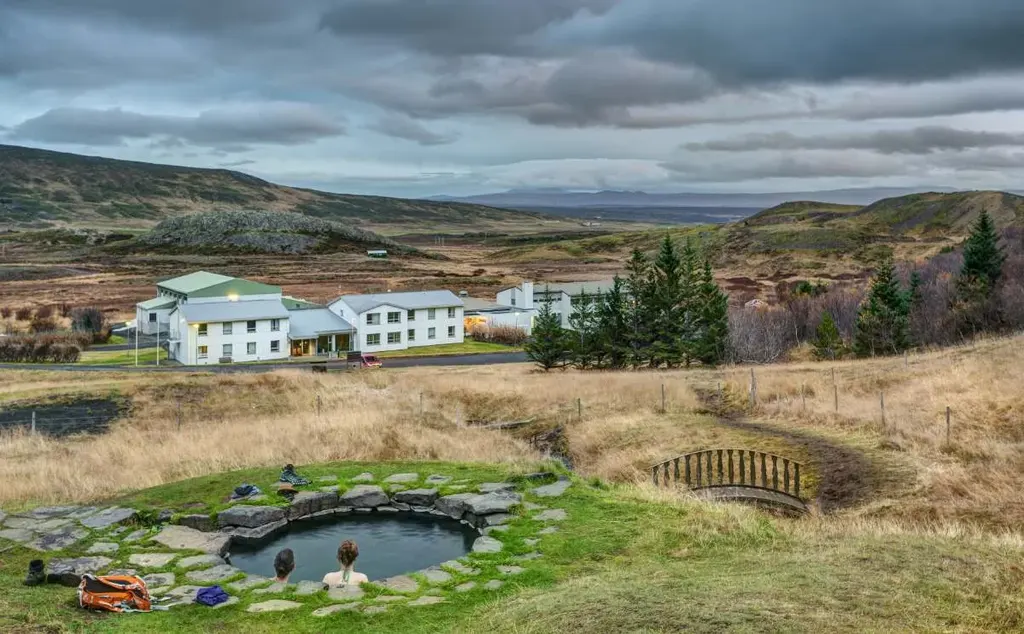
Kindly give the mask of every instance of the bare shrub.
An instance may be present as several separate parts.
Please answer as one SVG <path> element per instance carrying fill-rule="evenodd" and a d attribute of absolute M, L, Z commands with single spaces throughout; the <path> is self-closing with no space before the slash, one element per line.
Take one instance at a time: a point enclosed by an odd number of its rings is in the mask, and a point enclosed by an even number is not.
<path fill-rule="evenodd" d="M 72 308 L 71 304 L 63 302 L 58 305 L 58 309 L 59 313 L 62 318 L 66 318 L 70 317 L 71 312 Z"/>
<path fill-rule="evenodd" d="M 795 323 L 792 313 L 783 308 L 743 308 L 730 310 L 729 319 L 729 344 L 731 360 L 735 362 L 771 363 L 783 359 L 790 349 L 796 345 L 796 332 Z"/>
<path fill-rule="evenodd" d="M 528 338 L 526 332 L 522 329 L 511 326 L 498 326 L 476 325 L 470 329 L 470 336 L 473 340 L 496 343 L 513 346 L 522 345 Z"/>
<path fill-rule="evenodd" d="M 103 312 L 99 308 L 91 307 L 73 309 L 71 313 L 72 327 L 75 332 L 82 332 L 91 333 L 91 340 L 95 343 L 100 343 L 109 339 L 109 329 L 106 325 L 106 318 Z"/>
<path fill-rule="evenodd" d="M 44 317 L 36 316 L 32 318 L 29 328 L 31 333 L 39 334 L 56 332 L 58 329 L 58 325 L 52 317 Z"/>
<path fill-rule="evenodd" d="M 0 362 L 55 363 L 73 363 L 79 360 L 81 351 L 89 344 L 89 336 L 84 338 L 71 334 L 38 334 L 34 335 L 19 335 L 0 338 Z"/>
<path fill-rule="evenodd" d="M 8 307 L 0 307 L 0 318 L 7 319 L 12 315 L 12 309 Z"/>
<path fill-rule="evenodd" d="M 32 307 L 19 307 L 15 312 L 15 319 L 21 321 L 29 321 L 32 316 Z"/>
<path fill-rule="evenodd" d="M 38 307 L 35 311 L 35 318 L 42 319 L 50 319 L 53 315 L 54 311 L 52 306 L 47 305 Z"/>

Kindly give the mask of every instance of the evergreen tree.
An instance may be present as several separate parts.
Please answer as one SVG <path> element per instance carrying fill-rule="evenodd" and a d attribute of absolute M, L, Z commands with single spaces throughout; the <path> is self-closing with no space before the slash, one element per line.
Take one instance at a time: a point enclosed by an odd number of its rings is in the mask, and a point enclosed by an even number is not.
<path fill-rule="evenodd" d="M 693 356 L 705 365 L 716 365 L 725 359 L 728 340 L 728 299 L 714 280 L 712 269 L 709 261 L 705 259 L 699 284 L 696 291 L 697 324 Z"/>
<path fill-rule="evenodd" d="M 564 366 L 566 357 L 566 334 L 557 315 L 551 310 L 551 301 L 547 300 L 542 303 L 537 316 L 534 321 L 531 337 L 523 347 L 529 359 L 546 371 L 552 368 Z"/>
<path fill-rule="evenodd" d="M 598 345 L 598 318 L 597 309 L 601 296 L 593 297 L 583 291 L 573 304 L 573 309 L 569 318 L 570 331 L 566 333 L 569 361 L 578 369 L 589 369 L 597 363 L 599 354 Z"/>
<path fill-rule="evenodd" d="M 627 276 L 625 285 L 626 293 L 626 311 L 627 327 L 626 340 L 629 351 L 629 363 L 636 369 L 648 361 L 653 340 L 653 286 L 651 278 L 651 265 L 644 253 L 638 249 L 634 249 L 626 266 Z"/>
<path fill-rule="evenodd" d="M 696 349 L 698 345 L 698 332 L 700 315 L 699 288 L 698 253 L 688 238 L 683 249 L 682 256 L 680 282 L 680 307 L 678 317 L 679 321 L 676 345 L 679 354 L 687 366 L 696 355 Z"/>
<path fill-rule="evenodd" d="M 964 245 L 963 255 L 964 259 L 963 266 L 961 270 L 961 279 L 965 285 L 979 289 L 986 296 L 990 295 L 1002 273 L 1002 267 L 1006 257 L 998 243 L 998 235 L 994 224 L 986 211 L 982 211 L 980 215 Z"/>
<path fill-rule="evenodd" d="M 816 335 L 813 341 L 814 353 L 817 358 L 821 360 L 834 359 L 841 357 L 844 345 L 842 338 L 837 325 L 831 313 L 825 310 L 816 331 Z"/>
<path fill-rule="evenodd" d="M 628 308 L 627 303 L 625 285 L 622 279 L 617 276 L 613 280 L 613 285 L 601 298 L 596 311 L 597 330 L 595 338 L 595 343 L 597 350 L 597 364 L 603 367 L 618 368 L 624 367 L 629 355 L 629 347 L 627 339 L 629 324 L 627 317 Z"/>
<path fill-rule="evenodd" d="M 671 367 L 679 364 L 683 357 L 679 343 L 682 333 L 686 307 L 684 299 L 683 264 L 669 235 L 666 234 L 654 264 L 652 296 L 653 312 L 652 318 L 653 336 L 651 353 L 653 365 L 659 366 L 663 364 Z"/>
<path fill-rule="evenodd" d="M 854 346 L 854 351 L 861 357 L 900 353 L 908 348 L 908 318 L 909 308 L 908 293 L 903 292 L 895 275 L 895 269 L 891 260 L 885 260 L 875 276 L 867 299 L 862 303 L 858 316 Z"/>

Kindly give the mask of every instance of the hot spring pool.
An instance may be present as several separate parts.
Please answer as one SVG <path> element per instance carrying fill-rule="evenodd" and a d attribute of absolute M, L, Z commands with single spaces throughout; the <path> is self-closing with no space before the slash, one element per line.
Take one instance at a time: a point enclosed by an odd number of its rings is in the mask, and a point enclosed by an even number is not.
<path fill-rule="evenodd" d="M 296 567 L 289 580 L 320 581 L 325 574 L 340 569 L 335 556 L 342 540 L 351 539 L 358 545 L 360 553 L 354 569 L 367 575 L 370 580 L 377 580 L 400 574 L 421 570 L 464 555 L 470 551 L 473 543 L 479 536 L 478 531 L 455 520 L 409 513 L 344 516 L 289 524 L 287 530 L 258 545 L 233 545 L 230 558 L 231 564 L 250 574 L 274 577 L 273 562 L 277 553 L 284 548 L 291 548 L 295 554 Z"/>

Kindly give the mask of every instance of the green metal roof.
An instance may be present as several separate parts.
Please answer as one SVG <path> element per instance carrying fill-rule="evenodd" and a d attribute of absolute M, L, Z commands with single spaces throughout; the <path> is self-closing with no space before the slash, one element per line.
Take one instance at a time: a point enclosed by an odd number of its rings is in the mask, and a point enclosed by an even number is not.
<path fill-rule="evenodd" d="M 169 290 L 175 292 L 188 295 L 209 287 L 233 280 L 234 278 L 204 271 L 199 271 L 160 282 L 159 281 L 158 286 Z"/>
<path fill-rule="evenodd" d="M 282 297 L 282 303 L 289 311 L 321 308 L 325 308 L 322 305 L 289 296 Z"/>
<path fill-rule="evenodd" d="M 137 304 L 138 307 L 144 310 L 154 310 L 173 307 L 176 303 L 175 299 L 168 297 L 157 297 Z"/>
<path fill-rule="evenodd" d="M 186 293 L 189 298 L 226 297 L 234 295 L 243 296 L 269 294 L 280 294 L 282 288 L 257 282 L 236 278 L 228 278 L 227 280 L 195 291 Z"/>

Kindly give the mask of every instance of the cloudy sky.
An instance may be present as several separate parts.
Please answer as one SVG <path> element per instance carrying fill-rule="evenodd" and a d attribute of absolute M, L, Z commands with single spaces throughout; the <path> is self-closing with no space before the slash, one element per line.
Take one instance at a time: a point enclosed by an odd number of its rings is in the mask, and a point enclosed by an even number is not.
<path fill-rule="evenodd" d="M 937 186 L 1020 189 L 1024 169 L 1024 4 L 1019 0 L 286 0 L 0 0 L 0 142 L 139 160 L 240 169 L 275 181 L 342 191 L 410 196 L 481 193 L 512 188 L 637 189 L 652 191 L 787 191 L 869 186 Z"/>

